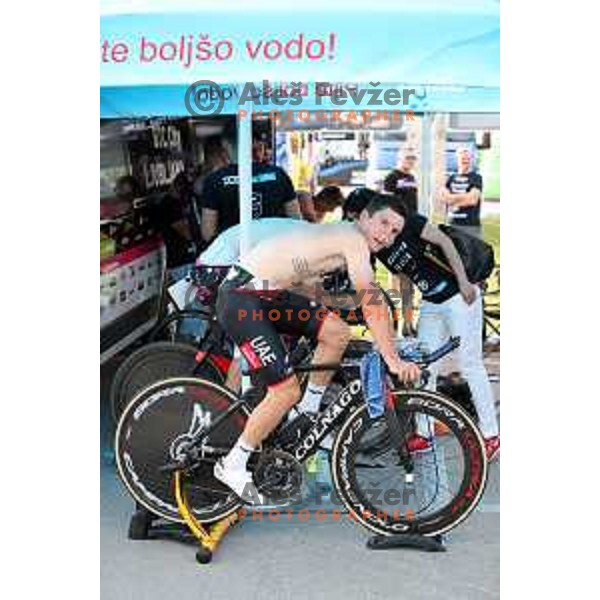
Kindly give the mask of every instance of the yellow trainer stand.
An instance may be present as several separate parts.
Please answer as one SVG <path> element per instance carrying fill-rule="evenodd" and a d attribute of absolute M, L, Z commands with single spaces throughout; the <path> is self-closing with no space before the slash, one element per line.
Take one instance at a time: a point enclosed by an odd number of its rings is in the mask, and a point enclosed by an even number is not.
<path fill-rule="evenodd" d="M 178 509 L 187 526 L 198 541 L 199 547 L 196 556 L 196 560 L 202 564 L 210 563 L 214 552 L 229 529 L 240 520 L 241 510 L 236 511 L 207 528 L 200 522 L 196 518 L 188 507 L 187 500 L 183 486 L 183 476 L 179 470 L 175 474 L 175 492 Z"/>

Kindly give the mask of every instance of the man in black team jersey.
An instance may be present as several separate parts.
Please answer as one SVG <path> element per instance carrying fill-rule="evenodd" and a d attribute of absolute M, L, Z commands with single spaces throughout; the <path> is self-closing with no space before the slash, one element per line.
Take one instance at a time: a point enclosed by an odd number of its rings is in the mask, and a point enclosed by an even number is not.
<path fill-rule="evenodd" d="M 480 428 L 485 439 L 488 459 L 492 460 L 499 454 L 500 442 L 493 393 L 483 361 L 481 330 L 483 317 L 479 288 L 468 281 L 463 264 L 450 238 L 420 214 L 408 217 L 391 245 L 378 251 L 375 255 L 392 274 L 402 272 L 410 278 L 422 294 L 418 332 L 418 337 L 430 349 L 437 348 L 449 335 L 460 336 L 461 344 L 457 351 L 459 367 L 469 385 L 478 416 Z M 425 450 L 430 446 L 425 423 L 418 423 L 417 434 L 408 446 L 415 450 Z M 354 196 L 352 206 L 344 212 L 350 219 L 360 214 L 363 208 L 357 201 L 368 202 L 374 192 Z M 431 384 L 435 386 L 437 370 L 435 363 L 431 368 Z M 441 248 L 444 259 L 440 261 L 440 253 L 435 251 L 435 246 Z"/>
<path fill-rule="evenodd" d="M 481 238 L 481 228 L 480 215 L 483 184 L 481 175 L 473 170 L 473 163 L 471 152 L 468 148 L 460 148 L 457 152 L 457 172 L 450 175 L 441 196 L 442 202 L 447 206 L 448 224 L 459 227 L 470 234 Z"/>
<path fill-rule="evenodd" d="M 209 242 L 220 233 L 240 222 L 239 205 L 239 181 L 237 164 L 231 164 L 210 174 L 204 182 L 202 194 L 202 235 L 205 242 Z M 252 219 L 270 217 L 284 217 L 301 218 L 300 209 L 292 183 L 285 171 L 275 165 L 252 162 Z"/>
<path fill-rule="evenodd" d="M 386 177 L 383 184 L 384 191 L 393 194 L 400 194 L 404 202 L 407 215 L 411 216 L 418 212 L 418 191 L 416 178 L 413 173 L 417 158 L 415 151 L 411 149 L 405 149 L 402 154 L 398 167 L 390 172 Z M 414 336 L 416 332 L 413 323 L 414 301 L 414 287 L 409 278 L 404 275 L 391 276 L 396 286 L 400 288 L 402 303 L 403 315 L 402 336 Z"/>

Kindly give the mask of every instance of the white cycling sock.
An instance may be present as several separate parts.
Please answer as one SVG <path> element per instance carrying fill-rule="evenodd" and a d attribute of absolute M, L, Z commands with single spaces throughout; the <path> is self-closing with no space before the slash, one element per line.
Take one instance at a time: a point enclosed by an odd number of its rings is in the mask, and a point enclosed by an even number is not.
<path fill-rule="evenodd" d="M 296 407 L 296 408 L 302 412 L 309 412 L 314 413 L 318 412 L 320 403 L 327 386 L 322 386 L 311 384 L 309 383 L 303 397 Z"/>
<path fill-rule="evenodd" d="M 226 469 L 241 470 L 246 470 L 247 463 L 248 459 L 254 448 L 245 441 L 241 435 L 234 446 L 224 459 L 224 466 Z"/>

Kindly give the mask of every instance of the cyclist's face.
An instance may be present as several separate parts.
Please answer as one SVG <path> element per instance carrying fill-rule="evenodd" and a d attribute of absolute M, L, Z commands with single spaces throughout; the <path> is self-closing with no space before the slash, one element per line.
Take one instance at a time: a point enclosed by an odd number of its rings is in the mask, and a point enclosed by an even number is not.
<path fill-rule="evenodd" d="M 396 237 L 401 231 L 404 226 L 404 218 L 396 212 L 388 207 L 369 216 L 366 210 L 361 214 L 360 221 L 367 239 L 371 252 L 377 252 L 385 247 L 390 246 Z"/>

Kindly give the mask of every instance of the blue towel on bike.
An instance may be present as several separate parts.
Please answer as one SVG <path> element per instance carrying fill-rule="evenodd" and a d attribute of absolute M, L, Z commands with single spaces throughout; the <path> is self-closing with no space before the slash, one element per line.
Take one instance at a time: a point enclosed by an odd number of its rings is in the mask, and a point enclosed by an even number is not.
<path fill-rule="evenodd" d="M 379 417 L 384 414 L 385 402 L 385 370 L 383 362 L 378 352 L 369 352 L 362 357 L 360 365 L 360 372 L 362 387 L 370 417 L 375 418 Z"/>

